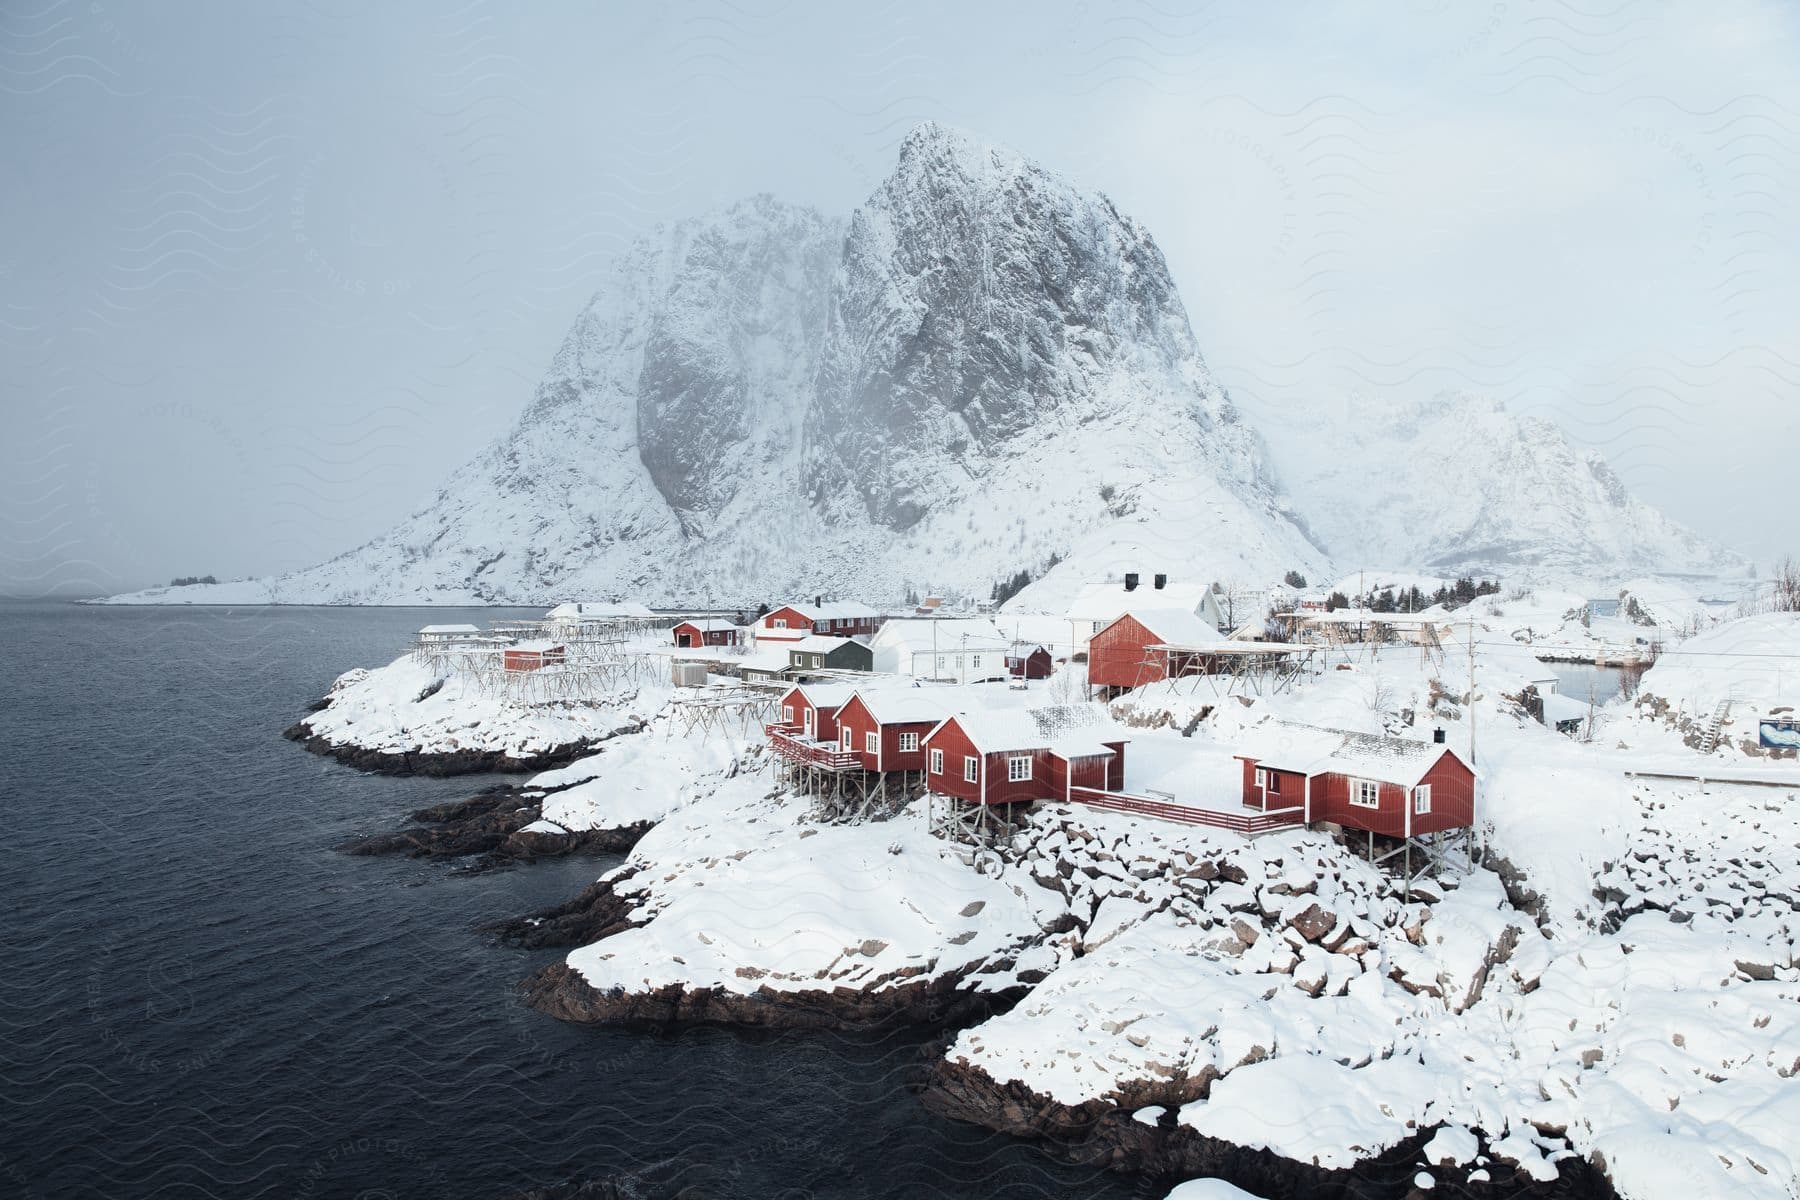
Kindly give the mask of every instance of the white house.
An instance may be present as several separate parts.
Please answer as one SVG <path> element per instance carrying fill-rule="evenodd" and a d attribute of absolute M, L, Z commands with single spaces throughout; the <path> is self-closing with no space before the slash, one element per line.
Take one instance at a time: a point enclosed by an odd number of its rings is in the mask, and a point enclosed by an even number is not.
<path fill-rule="evenodd" d="M 898 618 L 888 620 L 870 641 L 874 671 L 932 679 L 966 682 L 1006 678 L 1006 659 L 1013 642 L 988 618 Z"/>
<path fill-rule="evenodd" d="M 1086 653 L 1091 636 L 1134 607 L 1159 610 L 1182 610 L 1190 612 L 1215 630 L 1221 630 L 1227 622 L 1212 583 L 1169 582 L 1165 576 L 1157 575 L 1147 578 L 1131 573 L 1120 582 L 1086 585 L 1077 595 L 1067 612 L 1073 652 Z"/>

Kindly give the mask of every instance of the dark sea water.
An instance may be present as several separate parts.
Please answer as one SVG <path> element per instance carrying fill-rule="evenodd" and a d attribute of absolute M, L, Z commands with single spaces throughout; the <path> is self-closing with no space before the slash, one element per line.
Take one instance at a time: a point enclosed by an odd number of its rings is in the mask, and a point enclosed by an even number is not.
<path fill-rule="evenodd" d="M 346 858 L 331 849 L 350 836 L 393 827 L 411 808 L 474 793 L 484 781 L 367 777 L 307 753 L 279 736 L 343 669 L 389 661 L 428 615 L 416 610 L 106 609 L 47 603 L 0 605 L 0 786 L 11 844 L 0 857 L 0 1197 L 501 1196 L 513 1189 L 645 1168 L 702 1196 L 1161 1196 L 1161 1187 L 1056 1164 L 1032 1147 L 929 1115 L 900 1084 L 926 1035 L 871 1039 L 699 1031 L 664 1037 L 564 1025 L 520 1006 L 512 985 L 555 955 L 500 948 L 471 926 L 570 897 L 611 861 L 568 860 L 479 875 L 410 860 Z M 485 621 L 505 613 L 431 611 L 433 621 Z"/>

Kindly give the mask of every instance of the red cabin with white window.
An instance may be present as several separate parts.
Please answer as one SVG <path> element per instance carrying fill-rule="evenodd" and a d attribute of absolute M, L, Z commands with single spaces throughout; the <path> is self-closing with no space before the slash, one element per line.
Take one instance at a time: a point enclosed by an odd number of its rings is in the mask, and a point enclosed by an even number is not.
<path fill-rule="evenodd" d="M 742 643 L 742 629 L 730 621 L 719 619 L 685 620 L 672 628 L 673 644 L 678 648 L 732 647 Z"/>
<path fill-rule="evenodd" d="M 1135 610 L 1124 613 L 1093 634 L 1088 645 L 1088 678 L 1090 685 L 1111 690 L 1126 690 L 1182 675 L 1219 673 L 1224 658 L 1208 650 L 1233 648 L 1216 628 L 1190 611 L 1176 610 Z"/>
<path fill-rule="evenodd" d="M 1031 679 L 1046 679 L 1053 670 L 1054 661 L 1048 649 L 1042 646 L 1015 645 L 1007 654 L 1005 663 L 1008 674 L 1014 678 Z"/>
<path fill-rule="evenodd" d="M 847 602 L 816 602 L 812 604 L 788 604 L 774 609 L 757 620 L 754 627 L 757 641 L 793 642 L 813 634 L 848 638 L 871 636 L 880 628 L 884 618 L 869 606 Z"/>
<path fill-rule="evenodd" d="M 1238 757 L 1242 763 L 1244 805 L 1265 811 L 1300 808 L 1307 823 L 1323 821 L 1394 838 L 1409 838 L 1471 828 L 1475 819 L 1476 773 L 1446 744 L 1277 723 L 1252 731 Z"/>
<path fill-rule="evenodd" d="M 503 652 L 503 666 L 505 671 L 515 673 L 534 671 L 550 665 L 563 663 L 567 657 L 564 645 L 547 642 L 525 642 L 506 647 Z"/>
<path fill-rule="evenodd" d="M 1105 736 L 1074 731 L 1046 734 L 1028 713 L 984 714 L 957 714 L 939 723 L 924 739 L 927 785 L 930 791 L 975 804 L 1007 805 L 1069 798 L 1069 787 L 1114 788 L 1123 786 L 1125 739 L 1100 740 Z"/>
<path fill-rule="evenodd" d="M 790 688 L 779 701 L 779 719 L 776 723 L 808 741 L 832 743 L 839 741 L 839 712 L 853 694 L 853 689 L 841 686 L 806 684 Z"/>
<path fill-rule="evenodd" d="M 945 706 L 914 688 L 895 692 L 859 691 L 838 712 L 840 747 L 845 733 L 850 736 L 847 748 L 860 755 L 864 770 L 879 772 L 923 772 L 926 764 L 924 739 L 945 717 Z"/>

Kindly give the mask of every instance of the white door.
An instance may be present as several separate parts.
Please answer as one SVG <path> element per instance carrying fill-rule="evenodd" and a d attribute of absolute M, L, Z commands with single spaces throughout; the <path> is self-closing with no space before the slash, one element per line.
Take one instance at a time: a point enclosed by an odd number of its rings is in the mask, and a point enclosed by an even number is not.
<path fill-rule="evenodd" d="M 805 710 L 804 717 L 804 730 L 806 738 L 810 740 L 814 737 L 815 723 L 815 710 L 809 707 Z"/>

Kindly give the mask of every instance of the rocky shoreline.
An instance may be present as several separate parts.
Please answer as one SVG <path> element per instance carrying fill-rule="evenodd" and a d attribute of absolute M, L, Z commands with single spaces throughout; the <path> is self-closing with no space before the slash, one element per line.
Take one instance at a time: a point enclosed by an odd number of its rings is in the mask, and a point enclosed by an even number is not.
<path fill-rule="evenodd" d="M 493 864 L 581 854 L 626 853 L 653 827 L 650 821 L 622 827 L 558 832 L 526 828 L 541 819 L 546 790 L 499 784 L 465 800 L 424 808 L 409 815 L 415 827 L 358 839 L 339 847 L 346 854 L 362 856 L 399 855 L 422 858 L 457 858 L 480 855 Z"/>
<path fill-rule="evenodd" d="M 443 777 L 487 773 L 535 773 L 568 765 L 591 753 L 603 739 L 582 739 L 523 756 L 515 756 L 510 751 L 469 749 L 439 752 L 412 750 L 397 752 L 380 751 L 332 741 L 314 733 L 304 719 L 283 731 L 283 736 L 315 754 L 373 774 Z"/>
<path fill-rule="evenodd" d="M 981 993 L 966 988 L 971 972 L 953 973 L 876 989 L 846 988 L 789 991 L 765 988 L 746 993 L 671 985 L 643 992 L 602 991 L 593 987 L 568 963 L 558 961 L 530 976 L 519 986 L 527 1004 L 554 1017 L 571 1022 L 665 1029 L 706 1024 L 744 1029 L 802 1029 L 861 1032 L 901 1026 L 947 1027 L 971 1024 L 1011 1009 L 1030 989 L 1018 986 Z"/>
<path fill-rule="evenodd" d="M 948 1041 L 927 1050 L 928 1060 L 915 1084 L 924 1106 L 941 1115 L 1028 1140 L 1070 1162 L 1172 1181 L 1215 1176 L 1261 1196 L 1426 1195 L 1413 1184 L 1422 1152 L 1437 1128 L 1426 1128 L 1348 1170 L 1323 1168 L 1284 1157 L 1269 1150 L 1211 1138 L 1176 1123 L 1175 1108 L 1207 1094 L 1209 1081 L 1171 1080 L 1142 1085 L 1142 1095 L 1126 1096 L 1120 1104 L 1089 1102 L 1073 1107 L 1039 1096 L 1019 1082 L 999 1082 L 978 1069 L 943 1057 Z M 1555 1179 L 1540 1182 L 1496 1158 L 1485 1163 L 1486 1179 L 1470 1180 L 1468 1165 L 1431 1165 L 1435 1192 L 1475 1197 L 1580 1198 L 1611 1200 L 1617 1194 L 1601 1169 L 1584 1159 L 1564 1159 Z M 1154 1123 L 1137 1120 L 1137 1111 L 1159 1105 L 1165 1110 Z"/>

